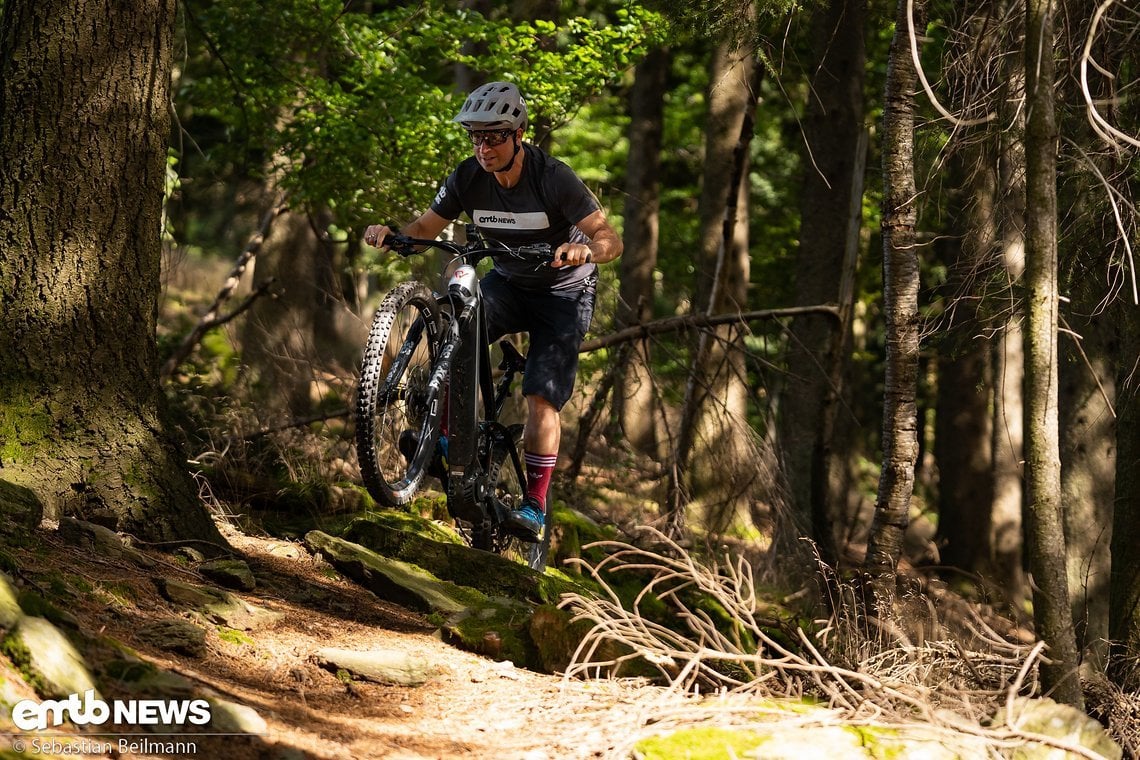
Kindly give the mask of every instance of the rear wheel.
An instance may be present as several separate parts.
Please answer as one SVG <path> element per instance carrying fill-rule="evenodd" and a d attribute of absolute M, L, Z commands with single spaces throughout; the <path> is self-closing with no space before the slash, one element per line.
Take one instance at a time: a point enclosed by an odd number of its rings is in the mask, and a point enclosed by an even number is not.
<path fill-rule="evenodd" d="M 355 407 L 356 448 L 362 479 L 369 493 L 380 502 L 392 508 L 409 502 L 418 488 L 438 437 L 441 403 L 437 403 L 441 390 L 430 382 L 440 340 L 440 310 L 432 292 L 420 282 L 407 282 L 395 288 L 385 297 L 374 317 L 363 359 Z"/>

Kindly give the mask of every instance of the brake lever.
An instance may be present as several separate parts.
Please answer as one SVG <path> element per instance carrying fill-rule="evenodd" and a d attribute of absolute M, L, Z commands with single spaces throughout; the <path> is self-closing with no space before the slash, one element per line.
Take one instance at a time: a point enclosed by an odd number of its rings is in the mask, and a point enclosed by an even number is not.
<path fill-rule="evenodd" d="M 389 249 L 393 251 L 402 257 L 407 258 L 417 253 L 415 247 L 411 242 L 411 238 L 404 235 L 394 234 L 389 236 L 385 240 Z"/>
<path fill-rule="evenodd" d="M 534 271 L 537 271 L 544 267 L 548 266 L 553 262 L 554 258 L 550 244 L 546 243 L 536 243 L 534 244 L 529 244 L 518 247 L 516 257 L 520 259 L 539 259 L 535 264 Z"/>

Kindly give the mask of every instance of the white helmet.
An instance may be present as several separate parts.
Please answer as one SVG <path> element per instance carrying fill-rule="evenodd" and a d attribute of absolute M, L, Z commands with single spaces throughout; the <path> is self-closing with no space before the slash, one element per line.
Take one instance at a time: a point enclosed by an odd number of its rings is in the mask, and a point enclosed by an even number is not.
<path fill-rule="evenodd" d="M 528 121 L 526 104 L 516 85 L 506 82 L 492 82 L 476 88 L 467 98 L 460 111 L 451 121 L 461 123 L 466 129 L 511 129 L 526 128 Z"/>

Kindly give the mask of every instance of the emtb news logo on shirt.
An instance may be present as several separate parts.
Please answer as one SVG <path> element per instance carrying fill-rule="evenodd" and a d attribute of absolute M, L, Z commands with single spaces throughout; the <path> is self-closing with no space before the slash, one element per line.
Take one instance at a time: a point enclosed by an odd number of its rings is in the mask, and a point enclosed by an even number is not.
<path fill-rule="evenodd" d="M 43 730 L 69 720 L 76 725 L 101 725 L 109 721 L 115 724 L 144 725 L 207 725 L 211 719 L 210 703 L 204 699 L 182 700 L 113 700 L 109 703 L 97 696 L 94 690 L 86 690 L 81 697 L 75 692 L 66 699 L 38 701 L 26 699 L 16 703 L 11 709 L 12 720 L 19 729 L 26 731 Z"/>
<path fill-rule="evenodd" d="M 532 212 L 516 212 L 476 209 L 473 214 L 473 220 L 476 225 L 483 228 L 542 230 L 549 228 L 549 220 L 547 215 L 544 211 Z"/>

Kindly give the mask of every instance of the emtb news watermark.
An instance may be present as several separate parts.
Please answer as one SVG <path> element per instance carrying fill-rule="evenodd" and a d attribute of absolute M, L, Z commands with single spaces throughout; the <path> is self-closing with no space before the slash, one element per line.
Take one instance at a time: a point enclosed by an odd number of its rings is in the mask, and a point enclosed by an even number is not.
<path fill-rule="evenodd" d="M 12 721 L 18 729 L 25 731 L 43 731 L 69 722 L 77 726 L 127 725 L 134 726 L 206 726 L 211 720 L 211 705 L 206 699 L 174 700 L 140 699 L 105 701 L 91 689 L 82 694 L 74 693 L 65 699 L 41 701 L 26 699 L 16 703 L 11 710 Z M 133 737 L 108 740 L 83 736 L 50 736 L 29 738 L 15 737 L 11 748 L 17 752 L 59 756 L 105 754 L 113 752 L 155 754 L 196 754 L 197 746 L 190 736 L 172 741 Z"/>
<path fill-rule="evenodd" d="M 38 701 L 26 699 L 16 703 L 12 709 L 12 720 L 18 728 L 25 731 L 44 730 L 68 721 L 78 726 L 111 724 L 141 726 L 164 725 L 188 725 L 204 726 L 211 721 L 210 703 L 204 699 L 182 700 L 113 700 L 109 703 L 97 696 L 94 690 L 86 690 L 82 696 L 73 692 L 67 699 Z"/>

